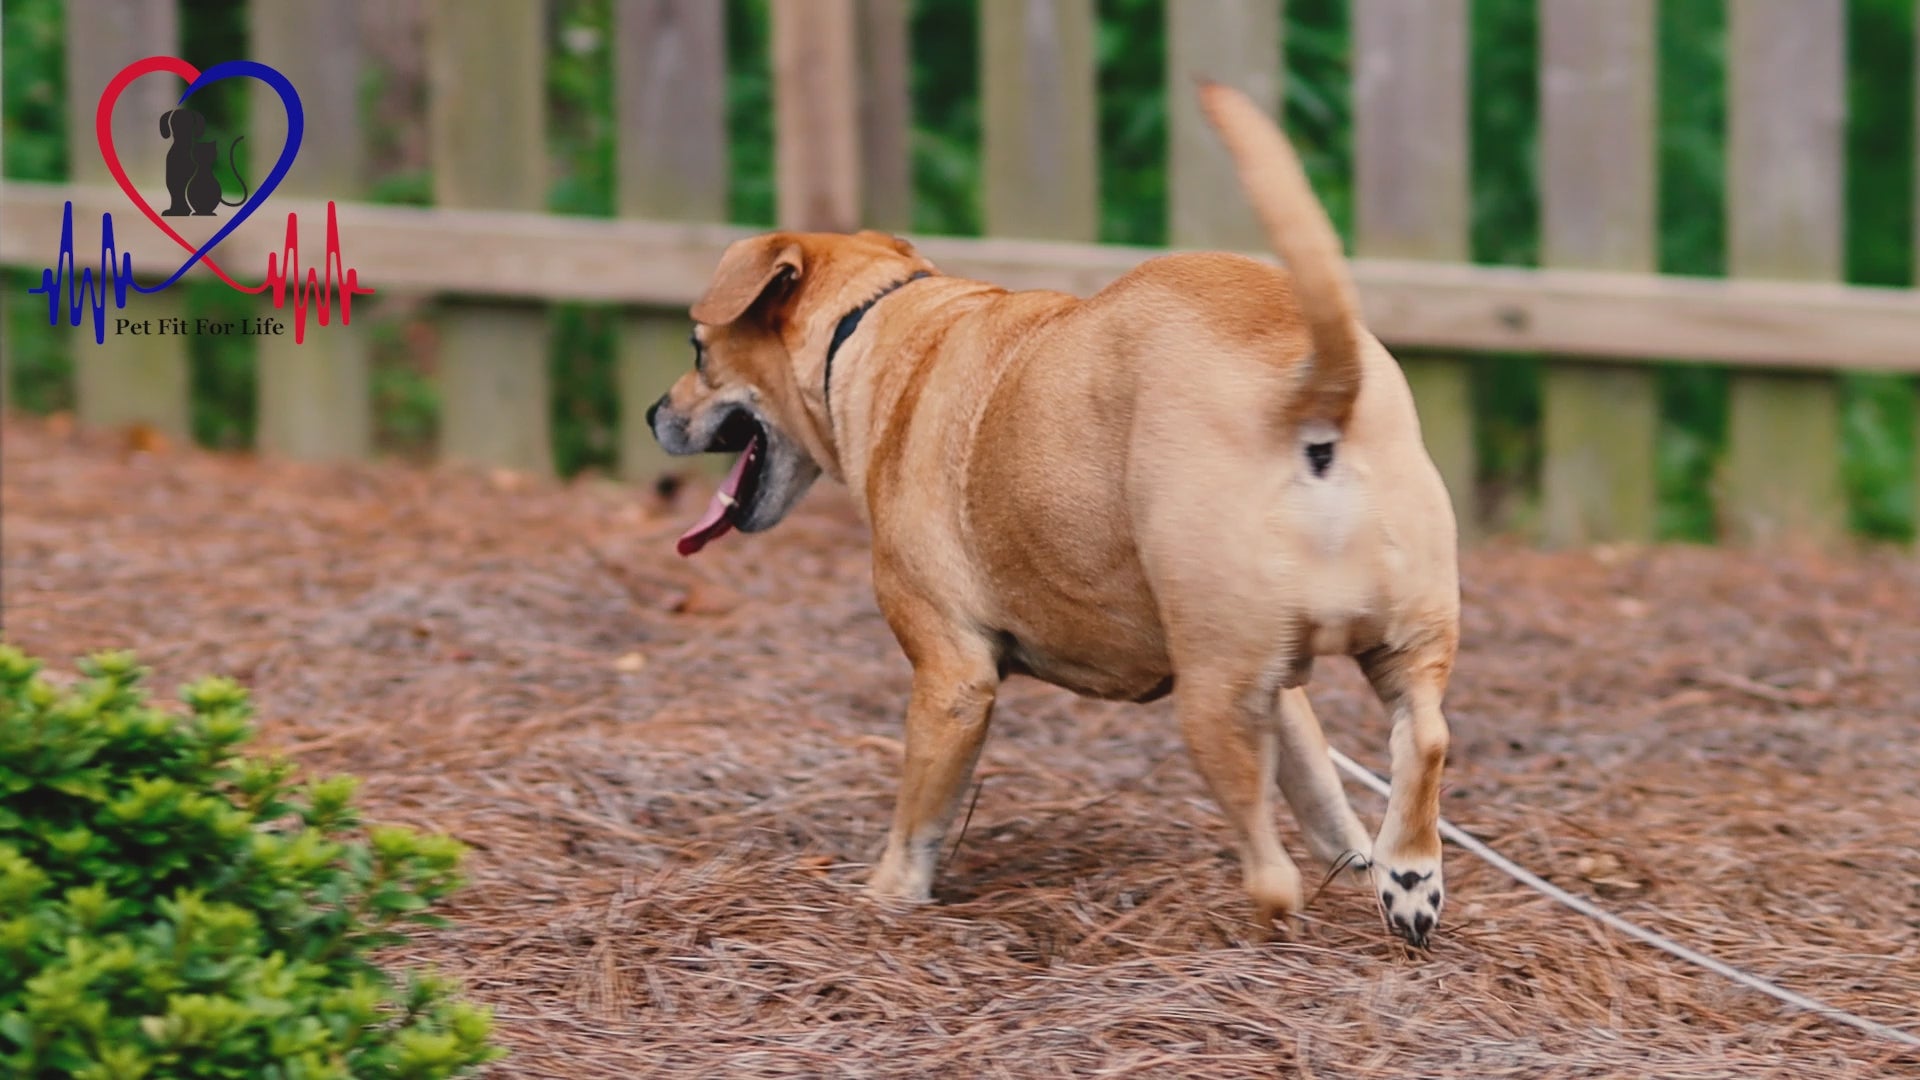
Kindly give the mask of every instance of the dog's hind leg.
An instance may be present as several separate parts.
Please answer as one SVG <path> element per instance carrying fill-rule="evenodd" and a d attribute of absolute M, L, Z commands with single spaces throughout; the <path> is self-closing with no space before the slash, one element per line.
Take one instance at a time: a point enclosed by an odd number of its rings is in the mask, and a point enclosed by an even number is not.
<path fill-rule="evenodd" d="M 1244 683 L 1210 673 L 1179 671 L 1176 683 L 1176 710 L 1188 749 L 1236 837 L 1245 882 L 1261 927 L 1299 911 L 1302 903 L 1301 876 L 1279 841 L 1272 805 L 1279 737 L 1270 720 L 1254 708 Z"/>
<path fill-rule="evenodd" d="M 1279 748 L 1276 765 L 1279 786 L 1303 832 L 1307 845 L 1316 857 L 1332 866 L 1347 858 L 1355 872 L 1364 872 L 1371 844 L 1367 832 L 1353 810 L 1332 763 L 1324 734 L 1303 688 L 1295 687 L 1281 691 L 1277 699 Z"/>
<path fill-rule="evenodd" d="M 916 657 L 912 692 L 907 715 L 904 765 L 893 822 L 884 853 L 869 880 L 868 890 L 877 896 L 918 901 L 928 900 L 941 846 L 983 746 L 998 685 L 998 671 L 985 650 L 971 661 L 944 648 L 931 657 L 909 650 Z"/>
<path fill-rule="evenodd" d="M 1444 898 L 1438 825 L 1441 779 L 1451 736 L 1440 705 L 1453 655 L 1453 637 L 1449 633 L 1443 642 L 1415 650 L 1370 653 L 1360 658 L 1361 666 L 1391 716 L 1391 793 L 1382 827 L 1373 844 L 1371 874 L 1389 928 L 1413 944 L 1422 946 L 1437 923 Z"/>

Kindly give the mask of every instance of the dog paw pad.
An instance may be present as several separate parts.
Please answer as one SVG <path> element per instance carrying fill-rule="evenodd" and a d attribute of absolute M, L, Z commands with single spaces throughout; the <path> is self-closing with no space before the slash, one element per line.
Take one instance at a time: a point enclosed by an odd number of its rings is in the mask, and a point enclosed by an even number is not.
<path fill-rule="evenodd" d="M 1437 860 L 1421 860 L 1428 864 L 1396 869 L 1383 861 L 1376 860 L 1374 874 L 1384 919 L 1390 931 L 1417 947 L 1424 947 L 1438 923 L 1439 914 L 1444 902 L 1444 891 L 1440 884 Z"/>

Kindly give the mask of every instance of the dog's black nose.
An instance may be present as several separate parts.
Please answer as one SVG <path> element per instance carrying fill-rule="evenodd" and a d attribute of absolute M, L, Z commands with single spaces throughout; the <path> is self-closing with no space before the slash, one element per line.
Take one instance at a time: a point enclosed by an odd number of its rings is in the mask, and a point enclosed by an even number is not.
<path fill-rule="evenodd" d="M 664 395 L 659 399 L 655 401 L 648 409 L 645 415 L 646 422 L 649 429 L 653 429 L 656 414 L 666 400 L 666 396 Z"/>

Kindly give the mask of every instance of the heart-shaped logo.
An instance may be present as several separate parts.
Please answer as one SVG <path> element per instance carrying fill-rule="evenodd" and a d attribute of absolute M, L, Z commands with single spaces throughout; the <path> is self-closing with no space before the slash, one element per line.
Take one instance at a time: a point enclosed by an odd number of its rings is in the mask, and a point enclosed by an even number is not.
<path fill-rule="evenodd" d="M 96 137 L 105 164 L 123 193 L 147 218 L 192 255 L 164 281 L 154 285 L 132 285 L 138 292 L 155 293 L 173 284 L 196 263 L 203 262 L 221 281 L 240 292 L 259 293 L 272 286 L 270 281 L 250 287 L 237 284 L 208 254 L 263 204 L 285 177 L 298 153 L 304 129 L 304 115 L 299 96 L 289 81 L 279 72 L 254 60 L 225 61 L 203 72 L 176 57 L 155 56 L 135 62 L 116 75 L 103 92 L 96 111 Z M 111 120 L 113 108 L 126 87 L 138 78 L 155 73 L 172 73 L 189 83 L 176 105 L 183 104 L 198 90 L 229 78 L 257 78 L 271 87 L 278 94 L 287 113 L 287 140 L 270 172 L 227 222 L 206 243 L 196 248 L 165 221 L 141 195 L 128 177 L 113 144 Z"/>

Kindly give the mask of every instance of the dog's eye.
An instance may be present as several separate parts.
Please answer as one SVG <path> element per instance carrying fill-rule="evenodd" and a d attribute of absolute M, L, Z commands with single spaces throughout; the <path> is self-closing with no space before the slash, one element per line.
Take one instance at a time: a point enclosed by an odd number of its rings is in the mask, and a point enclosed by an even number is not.
<path fill-rule="evenodd" d="M 689 340 L 694 350 L 694 365 L 697 372 L 704 374 L 705 348 L 696 333 L 690 333 Z"/>

